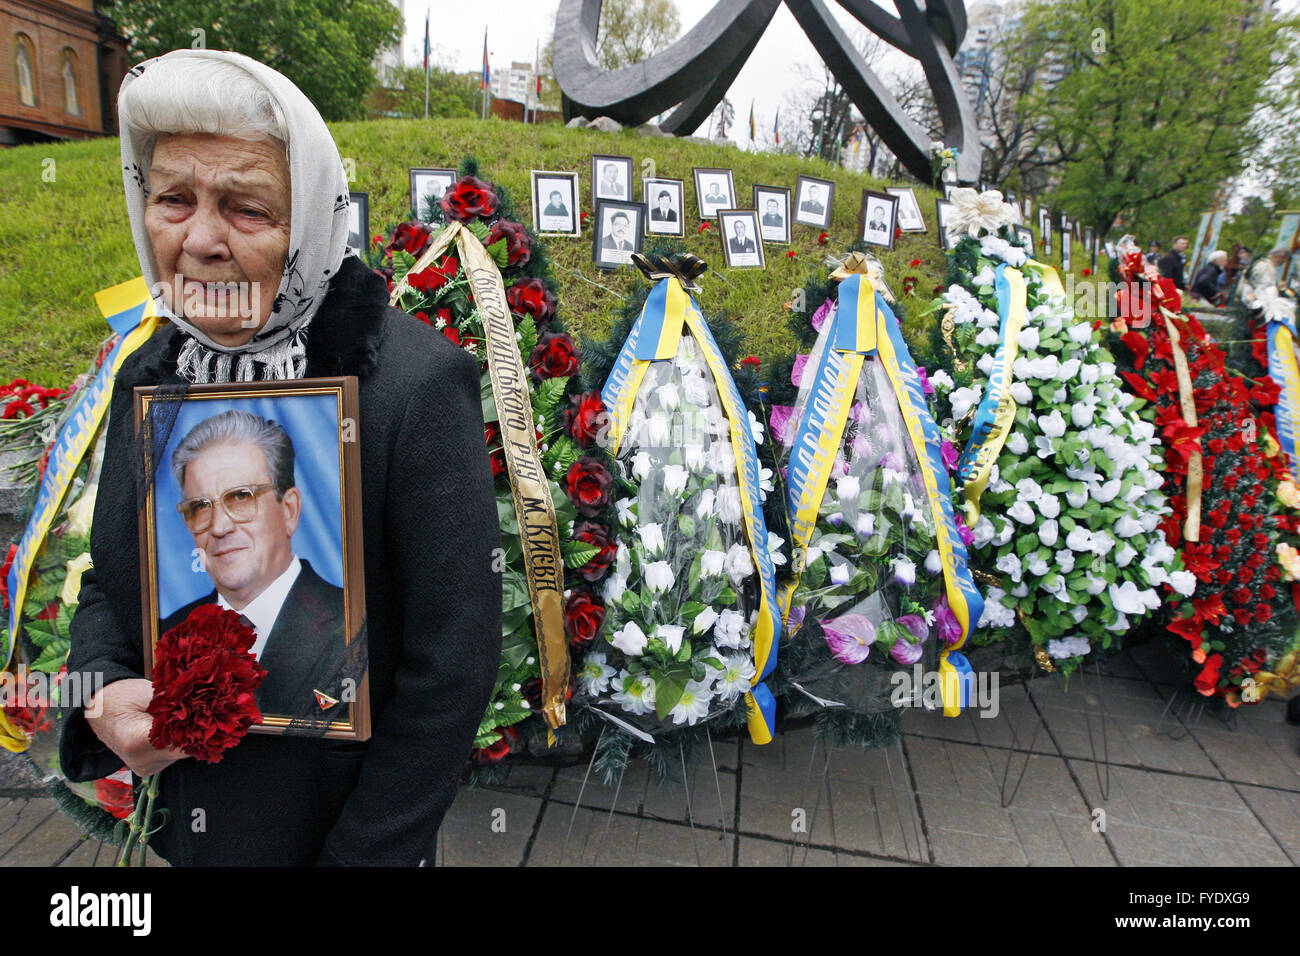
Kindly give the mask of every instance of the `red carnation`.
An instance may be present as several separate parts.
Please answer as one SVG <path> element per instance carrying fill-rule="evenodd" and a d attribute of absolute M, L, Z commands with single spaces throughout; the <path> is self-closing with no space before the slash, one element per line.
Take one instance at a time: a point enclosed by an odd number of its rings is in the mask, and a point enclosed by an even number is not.
<path fill-rule="evenodd" d="M 164 633 L 154 649 L 154 696 L 146 711 L 154 718 L 148 739 L 158 749 L 179 749 L 200 761 L 218 763 L 225 750 L 238 744 L 250 727 L 263 721 L 254 694 L 267 673 L 250 651 L 257 636 L 237 613 L 210 603 L 196 607 L 183 622 Z"/>
<path fill-rule="evenodd" d="M 120 780 L 104 778 L 94 781 L 95 797 L 101 808 L 118 820 L 125 820 L 130 816 L 134 808 L 133 790 L 130 784 Z"/>
<path fill-rule="evenodd" d="M 544 379 L 570 376 L 578 371 L 580 363 L 575 344 L 567 333 L 546 333 L 541 338 L 530 355 L 527 364 L 532 375 L 539 380 Z"/>
<path fill-rule="evenodd" d="M 797 252 L 794 250 L 789 250 L 785 253 L 787 258 L 794 258 L 797 256 Z"/>
<path fill-rule="evenodd" d="M 708 221 L 703 221 L 700 225 L 697 230 L 697 234 L 702 234 L 706 230 L 711 229 L 711 225 Z"/>
<path fill-rule="evenodd" d="M 466 176 L 453 187 L 445 192 L 440 201 L 440 205 L 447 219 L 466 222 L 480 216 L 485 217 L 491 216 L 499 206 L 497 196 L 490 185 L 472 176 Z"/>
<path fill-rule="evenodd" d="M 385 251 L 390 254 L 397 251 L 403 251 L 417 258 L 421 255 L 431 242 L 432 236 L 432 229 L 427 225 L 420 222 L 406 222 L 398 224 L 392 238 Z"/>
<path fill-rule="evenodd" d="M 912 268 L 916 268 L 922 265 L 922 260 L 918 258 L 910 261 L 909 266 Z"/>
<path fill-rule="evenodd" d="M 1203 668 L 1195 680 L 1195 685 L 1199 693 L 1206 696 L 1212 696 L 1218 683 L 1222 664 L 1222 654 L 1214 653 L 1207 658 Z"/>
<path fill-rule="evenodd" d="M 522 278 L 513 283 L 507 292 L 507 302 L 511 312 L 518 316 L 528 315 L 532 317 L 537 328 L 542 331 L 544 325 L 554 319 L 556 311 L 556 299 L 543 280 L 536 278 Z"/>
<path fill-rule="evenodd" d="M 605 620 L 606 611 L 604 605 L 590 592 L 580 589 L 575 589 L 567 600 L 565 608 L 565 630 L 568 635 L 570 646 L 581 647 L 591 643 L 600 632 Z"/>
<path fill-rule="evenodd" d="M 570 467 L 565 476 L 565 491 L 578 512 L 587 517 L 595 517 L 612 503 L 613 477 L 603 463 L 596 459 L 588 456 L 580 456 Z"/>
<path fill-rule="evenodd" d="M 532 240 L 525 227 L 518 223 L 505 220 L 497 220 L 491 227 L 485 245 L 489 247 L 501 240 L 506 240 L 507 258 L 506 268 L 511 270 L 521 268 L 529 262 L 532 249 Z"/>
<path fill-rule="evenodd" d="M 600 580 L 607 572 L 616 555 L 617 545 L 610 537 L 608 529 L 599 523 L 588 521 L 575 526 L 572 539 L 597 547 L 597 553 L 590 558 L 587 563 L 577 570 L 578 574 L 590 583 Z"/>
<path fill-rule="evenodd" d="M 577 444 L 585 448 L 599 441 L 608 427 L 609 418 L 599 392 L 593 391 L 569 396 L 569 407 L 563 411 L 563 424 L 565 429 Z"/>
<path fill-rule="evenodd" d="M 14 701 L 3 706 L 3 713 L 10 723 L 30 737 L 53 728 L 53 724 L 49 717 L 50 702 L 47 688 L 44 684 L 47 675 L 36 671 L 18 670 Z M 54 680 L 55 687 L 67 671 L 63 669 Z"/>
<path fill-rule="evenodd" d="M 824 231 L 819 234 L 818 239 L 818 243 L 824 245 L 829 241 L 830 235 L 828 232 Z"/>

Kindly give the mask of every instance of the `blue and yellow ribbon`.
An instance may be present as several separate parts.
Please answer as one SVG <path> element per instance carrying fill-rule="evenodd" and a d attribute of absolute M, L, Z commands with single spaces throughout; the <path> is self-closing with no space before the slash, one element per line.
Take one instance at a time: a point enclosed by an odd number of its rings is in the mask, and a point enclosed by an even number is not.
<path fill-rule="evenodd" d="M 80 463 L 91 448 L 109 406 L 115 377 L 125 359 L 152 336 L 159 322 L 148 286 L 142 276 L 95 293 L 96 304 L 118 337 L 92 382 L 80 392 L 75 405 L 51 451 L 31 516 L 19 544 L 7 581 L 10 598 L 9 620 L 0 661 L 0 670 L 7 666 L 16 645 L 30 570 L 62 505 Z"/>
<path fill-rule="evenodd" d="M 951 492 L 941 450 L 942 438 L 924 397 L 923 386 L 891 308 L 866 276 L 854 272 L 841 281 L 832 329 L 818 363 L 793 444 L 787 475 L 787 500 L 795 555 L 803 554 L 811 536 L 839 446 L 864 359 L 874 353 L 887 373 L 918 462 L 936 531 L 936 544 L 943 566 L 947 600 L 962 629 L 960 641 L 940 653 L 939 672 L 945 716 L 958 716 L 970 698 L 971 667 L 959 651 L 982 614 L 984 604 L 970 574 L 967 552 L 959 536 L 950 497 Z M 787 615 L 801 568 L 795 567 L 796 578 L 782 590 L 781 613 Z"/>
<path fill-rule="evenodd" d="M 760 745 L 771 741 L 775 723 L 775 698 L 763 681 L 775 670 L 781 627 L 776 595 L 775 574 L 770 554 L 760 492 L 760 470 L 746 407 L 714 339 L 696 304 L 675 276 L 660 280 L 651 290 L 641 314 L 628 335 L 600 395 L 611 416 L 611 454 L 616 454 L 626 435 L 636 395 L 650 362 L 672 360 L 684 329 L 689 331 L 703 352 L 729 422 L 731 446 L 737 466 L 743 518 L 752 557 L 760 582 L 758 620 L 750 636 L 754 646 L 755 683 L 747 697 L 751 741 Z"/>
<path fill-rule="evenodd" d="M 1279 444 L 1288 457 L 1288 463 L 1293 480 L 1300 481 L 1300 468 L 1297 464 L 1296 449 L 1297 438 L 1300 434 L 1300 366 L 1297 362 L 1295 345 L 1296 331 L 1293 318 L 1269 320 L 1267 327 L 1268 374 L 1280 387 L 1278 400 L 1274 408 Z"/>

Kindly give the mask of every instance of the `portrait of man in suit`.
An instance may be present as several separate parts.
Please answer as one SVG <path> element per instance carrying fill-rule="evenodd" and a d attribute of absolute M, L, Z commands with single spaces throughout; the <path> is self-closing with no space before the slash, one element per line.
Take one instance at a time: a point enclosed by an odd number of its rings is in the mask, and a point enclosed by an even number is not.
<path fill-rule="evenodd" d="M 868 230 L 875 232 L 887 232 L 888 228 L 887 218 L 888 218 L 882 205 L 873 203 L 870 207 L 868 219 Z"/>
<path fill-rule="evenodd" d="M 733 225 L 733 233 L 730 242 L 730 250 L 733 254 L 740 253 L 754 253 L 756 249 L 753 239 L 747 236 L 746 222 L 742 219 L 737 219 Z"/>
<path fill-rule="evenodd" d="M 801 212 L 821 217 L 825 212 L 825 207 L 823 199 L 823 188 L 816 184 L 810 184 L 807 191 L 807 195 L 800 207 Z"/>
<path fill-rule="evenodd" d="M 621 182 L 619 166 L 614 163 L 606 163 L 602 165 L 601 179 L 598 185 L 597 197 L 619 199 L 626 198 L 626 194 Z"/>
<path fill-rule="evenodd" d="M 563 196 L 559 190 L 552 190 L 549 196 L 548 203 L 542 214 L 545 216 L 551 216 L 568 217 L 569 212 L 563 201 Z"/>
<path fill-rule="evenodd" d="M 780 213 L 779 201 L 773 198 L 766 201 L 765 210 L 762 220 L 762 226 L 779 228 L 783 227 L 784 223 L 783 217 Z"/>
<path fill-rule="evenodd" d="M 283 426 L 246 411 L 230 410 L 200 421 L 180 441 L 171 457 L 171 471 L 183 493 L 177 509 L 191 535 L 203 569 L 214 584 L 213 591 L 173 612 L 162 623 L 162 633 L 183 622 L 197 606 L 214 603 L 241 614 L 257 634 L 251 651 L 268 672 L 256 695 L 259 708 L 266 716 L 310 717 L 335 720 L 348 717 L 343 685 L 346 651 L 344 590 L 322 579 L 308 561 L 295 554 L 293 538 L 305 505 L 300 488 L 294 486 L 294 447 Z"/>
<path fill-rule="evenodd" d="M 634 251 L 634 245 L 628 237 L 630 226 L 630 217 L 622 211 L 615 211 L 609 221 L 609 232 L 604 239 L 603 248 L 610 250 L 623 251 L 629 252 Z"/>
<path fill-rule="evenodd" d="M 662 222 L 677 222 L 677 212 L 672 208 L 672 195 L 667 189 L 661 189 L 657 196 L 657 205 L 651 209 L 651 220 Z"/>

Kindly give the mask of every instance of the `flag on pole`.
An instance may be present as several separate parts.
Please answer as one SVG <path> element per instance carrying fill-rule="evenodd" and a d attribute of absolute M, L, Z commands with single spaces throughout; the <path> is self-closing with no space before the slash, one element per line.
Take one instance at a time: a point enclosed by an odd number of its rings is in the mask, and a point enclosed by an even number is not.
<path fill-rule="evenodd" d="M 539 100 L 542 92 L 542 79 L 540 69 L 540 41 L 538 40 L 535 45 L 535 67 L 536 89 L 536 94 Z"/>
<path fill-rule="evenodd" d="M 778 106 L 774 120 L 774 128 L 773 128 L 776 146 L 780 144 L 779 125 L 779 108 Z"/>
<path fill-rule="evenodd" d="M 749 117 L 749 138 L 752 143 L 755 139 L 756 131 L 754 109 L 754 101 L 751 99 L 751 109 Z"/>
<path fill-rule="evenodd" d="M 427 9 L 426 14 L 426 18 L 424 38 L 424 69 L 427 75 L 429 69 L 430 47 L 429 18 L 429 12 Z"/>
<path fill-rule="evenodd" d="M 491 79 L 491 73 L 488 52 L 488 32 L 485 26 L 485 34 L 483 50 L 482 70 L 481 79 L 481 90 L 485 90 L 489 87 Z"/>

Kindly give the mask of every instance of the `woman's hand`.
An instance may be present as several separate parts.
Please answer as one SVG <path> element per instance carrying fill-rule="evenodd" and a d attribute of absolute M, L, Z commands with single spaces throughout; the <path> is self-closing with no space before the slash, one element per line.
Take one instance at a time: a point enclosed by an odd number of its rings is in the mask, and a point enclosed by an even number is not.
<path fill-rule="evenodd" d="M 86 719 L 96 736 L 121 759 L 132 772 L 141 778 L 153 775 L 186 755 L 180 750 L 157 750 L 148 740 L 153 718 L 146 712 L 153 695 L 153 682 L 143 679 L 118 680 L 105 687 L 87 702 Z"/>

